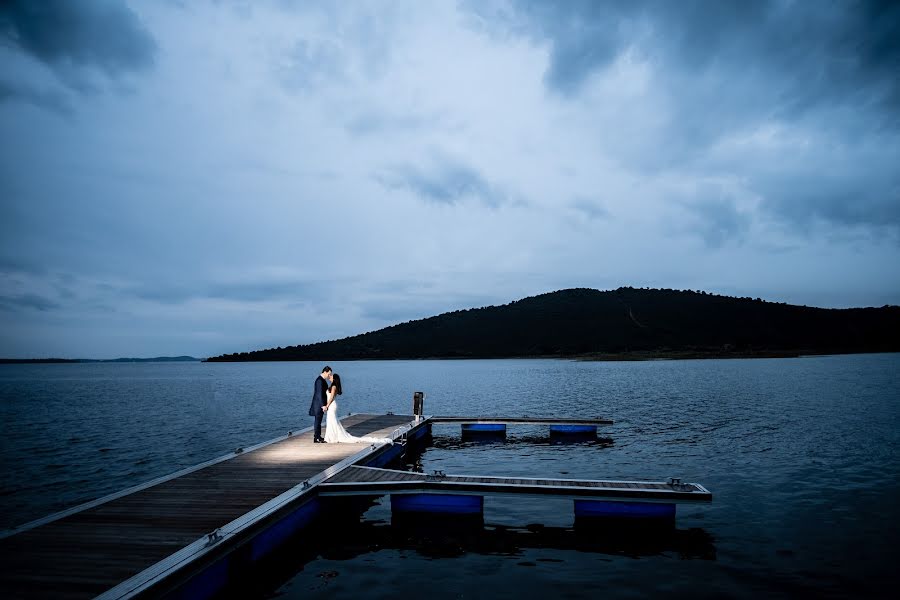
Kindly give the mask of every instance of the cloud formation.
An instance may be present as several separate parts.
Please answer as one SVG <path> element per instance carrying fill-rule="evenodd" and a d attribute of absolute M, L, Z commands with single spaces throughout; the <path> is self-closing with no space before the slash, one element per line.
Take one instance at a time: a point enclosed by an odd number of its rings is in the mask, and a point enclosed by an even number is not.
<path fill-rule="evenodd" d="M 684 288 L 823 306 L 881 305 L 900 302 L 900 135 L 897 70 L 900 10 L 893 2 L 680 2 L 530 1 L 395 3 L 171 3 L 99 2 L 6 2 L 0 11 L 0 253 L 0 356 L 208 355 L 332 339 L 450 310 L 497 303 L 565 287 L 615 288 L 621 285 Z"/>
<path fill-rule="evenodd" d="M 137 16 L 125 4 L 111 0 L 99 0 L 83 3 L 69 2 L 65 0 L 49 0 L 31 3 L 27 0 L 10 0 L 0 5 L 0 34 L 25 52 L 56 69 L 67 69 L 73 67 L 94 67 L 113 77 L 123 73 L 146 70 L 153 64 L 156 51 L 156 44 Z"/>
<path fill-rule="evenodd" d="M 676 76 L 664 83 L 675 84 L 683 80 L 676 75 L 688 74 L 692 78 L 709 78 L 717 84 L 740 83 L 742 79 L 767 77 L 767 85 L 754 87 L 756 100 L 769 100 L 753 106 L 760 110 L 772 109 L 785 114 L 839 101 L 856 105 L 860 100 L 871 101 L 890 114 L 894 127 L 900 107 L 900 83 L 894 75 L 900 58 L 900 46 L 896 34 L 900 10 L 895 2 L 881 0 L 810 5 L 782 0 L 766 0 L 758 2 L 713 2 L 698 0 L 674 3 L 663 0 L 639 0 L 635 2 L 580 0 L 562 5 L 534 0 L 516 0 L 505 24 L 511 31 L 523 31 L 551 43 L 550 65 L 544 76 L 548 86 L 562 93 L 575 93 L 591 75 L 610 66 L 618 58 L 629 53 L 641 61 L 651 61 Z M 715 86 L 727 93 L 728 84 Z"/>
<path fill-rule="evenodd" d="M 385 174 L 378 177 L 378 181 L 391 190 L 406 190 L 426 201 L 452 205 L 468 200 L 472 200 L 490 206 L 496 206 L 505 199 L 503 193 L 485 180 L 483 176 L 472 167 L 451 159 L 439 158 L 424 168 L 409 164 L 391 168 Z"/>
<path fill-rule="evenodd" d="M 66 97 L 62 94 L 57 92 L 37 90 L 26 86 L 16 86 L 8 82 L 0 80 L 0 103 L 7 102 L 22 102 L 33 105 L 41 109 L 53 111 L 65 116 L 72 114 L 72 108 Z"/>
<path fill-rule="evenodd" d="M 900 62 L 900 5 L 883 1 L 810 4 L 778 0 L 744 3 L 691 1 L 675 3 L 653 0 L 626 3 L 588 1 L 559 4 L 522 0 L 494 25 L 550 43 L 550 63 L 543 79 L 550 90 L 572 97 L 584 91 L 592 77 L 601 77 L 622 61 L 652 69 L 651 94 L 662 101 L 654 131 L 635 153 L 652 156 L 650 169 L 695 168 L 709 172 L 732 155 L 728 171 L 744 170 L 748 193 L 760 195 L 773 215 L 807 226 L 815 218 L 848 225 L 884 225 L 897 237 L 900 227 L 896 208 L 900 203 L 900 171 L 890 166 L 898 161 L 897 138 L 900 127 L 900 78 L 895 76 Z M 803 153 L 782 171 L 768 163 L 775 152 Z M 866 161 L 872 168 L 864 173 L 855 166 Z M 741 145 L 756 136 L 761 143 Z M 669 152 L 656 151 L 662 143 Z"/>

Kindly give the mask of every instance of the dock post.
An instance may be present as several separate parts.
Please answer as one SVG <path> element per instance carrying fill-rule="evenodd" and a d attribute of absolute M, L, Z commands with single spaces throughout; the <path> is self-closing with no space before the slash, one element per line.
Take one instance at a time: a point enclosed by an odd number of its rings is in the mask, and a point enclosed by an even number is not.
<path fill-rule="evenodd" d="M 420 391 L 415 391 L 413 398 L 413 414 L 418 421 L 424 414 L 424 405 L 425 393 Z"/>

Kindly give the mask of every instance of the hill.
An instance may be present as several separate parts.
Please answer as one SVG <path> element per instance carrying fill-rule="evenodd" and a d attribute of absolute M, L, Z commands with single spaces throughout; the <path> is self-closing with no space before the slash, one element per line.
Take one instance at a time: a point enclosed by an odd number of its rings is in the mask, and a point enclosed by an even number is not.
<path fill-rule="evenodd" d="M 803 353 L 840 353 L 900 351 L 900 307 L 826 309 L 769 302 L 758 299 L 729 297 L 691 291 L 624 288 L 608 291 L 581 288 L 563 290 L 518 300 L 505 305 L 455 311 L 338 340 L 224 355 L 208 359 L 212 361 L 342 360 L 355 359 L 536 357 L 654 358 L 661 357 L 797 355 Z"/>

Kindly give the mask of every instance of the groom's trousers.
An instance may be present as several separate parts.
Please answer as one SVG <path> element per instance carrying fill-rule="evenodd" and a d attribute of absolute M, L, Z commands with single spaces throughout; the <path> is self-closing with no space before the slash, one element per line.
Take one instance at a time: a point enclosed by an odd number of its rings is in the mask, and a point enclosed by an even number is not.
<path fill-rule="evenodd" d="M 316 412 L 314 419 L 314 439 L 321 439 L 322 437 L 321 431 L 322 421 L 324 415 L 324 411 L 320 410 Z"/>

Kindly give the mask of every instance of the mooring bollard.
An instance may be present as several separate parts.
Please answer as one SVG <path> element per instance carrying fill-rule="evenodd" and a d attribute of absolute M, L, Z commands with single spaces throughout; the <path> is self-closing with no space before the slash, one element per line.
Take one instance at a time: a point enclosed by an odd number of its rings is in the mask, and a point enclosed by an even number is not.
<path fill-rule="evenodd" d="M 418 392 L 414 392 L 413 399 L 413 413 L 417 420 L 424 415 L 424 405 L 425 393 L 417 391 Z"/>

